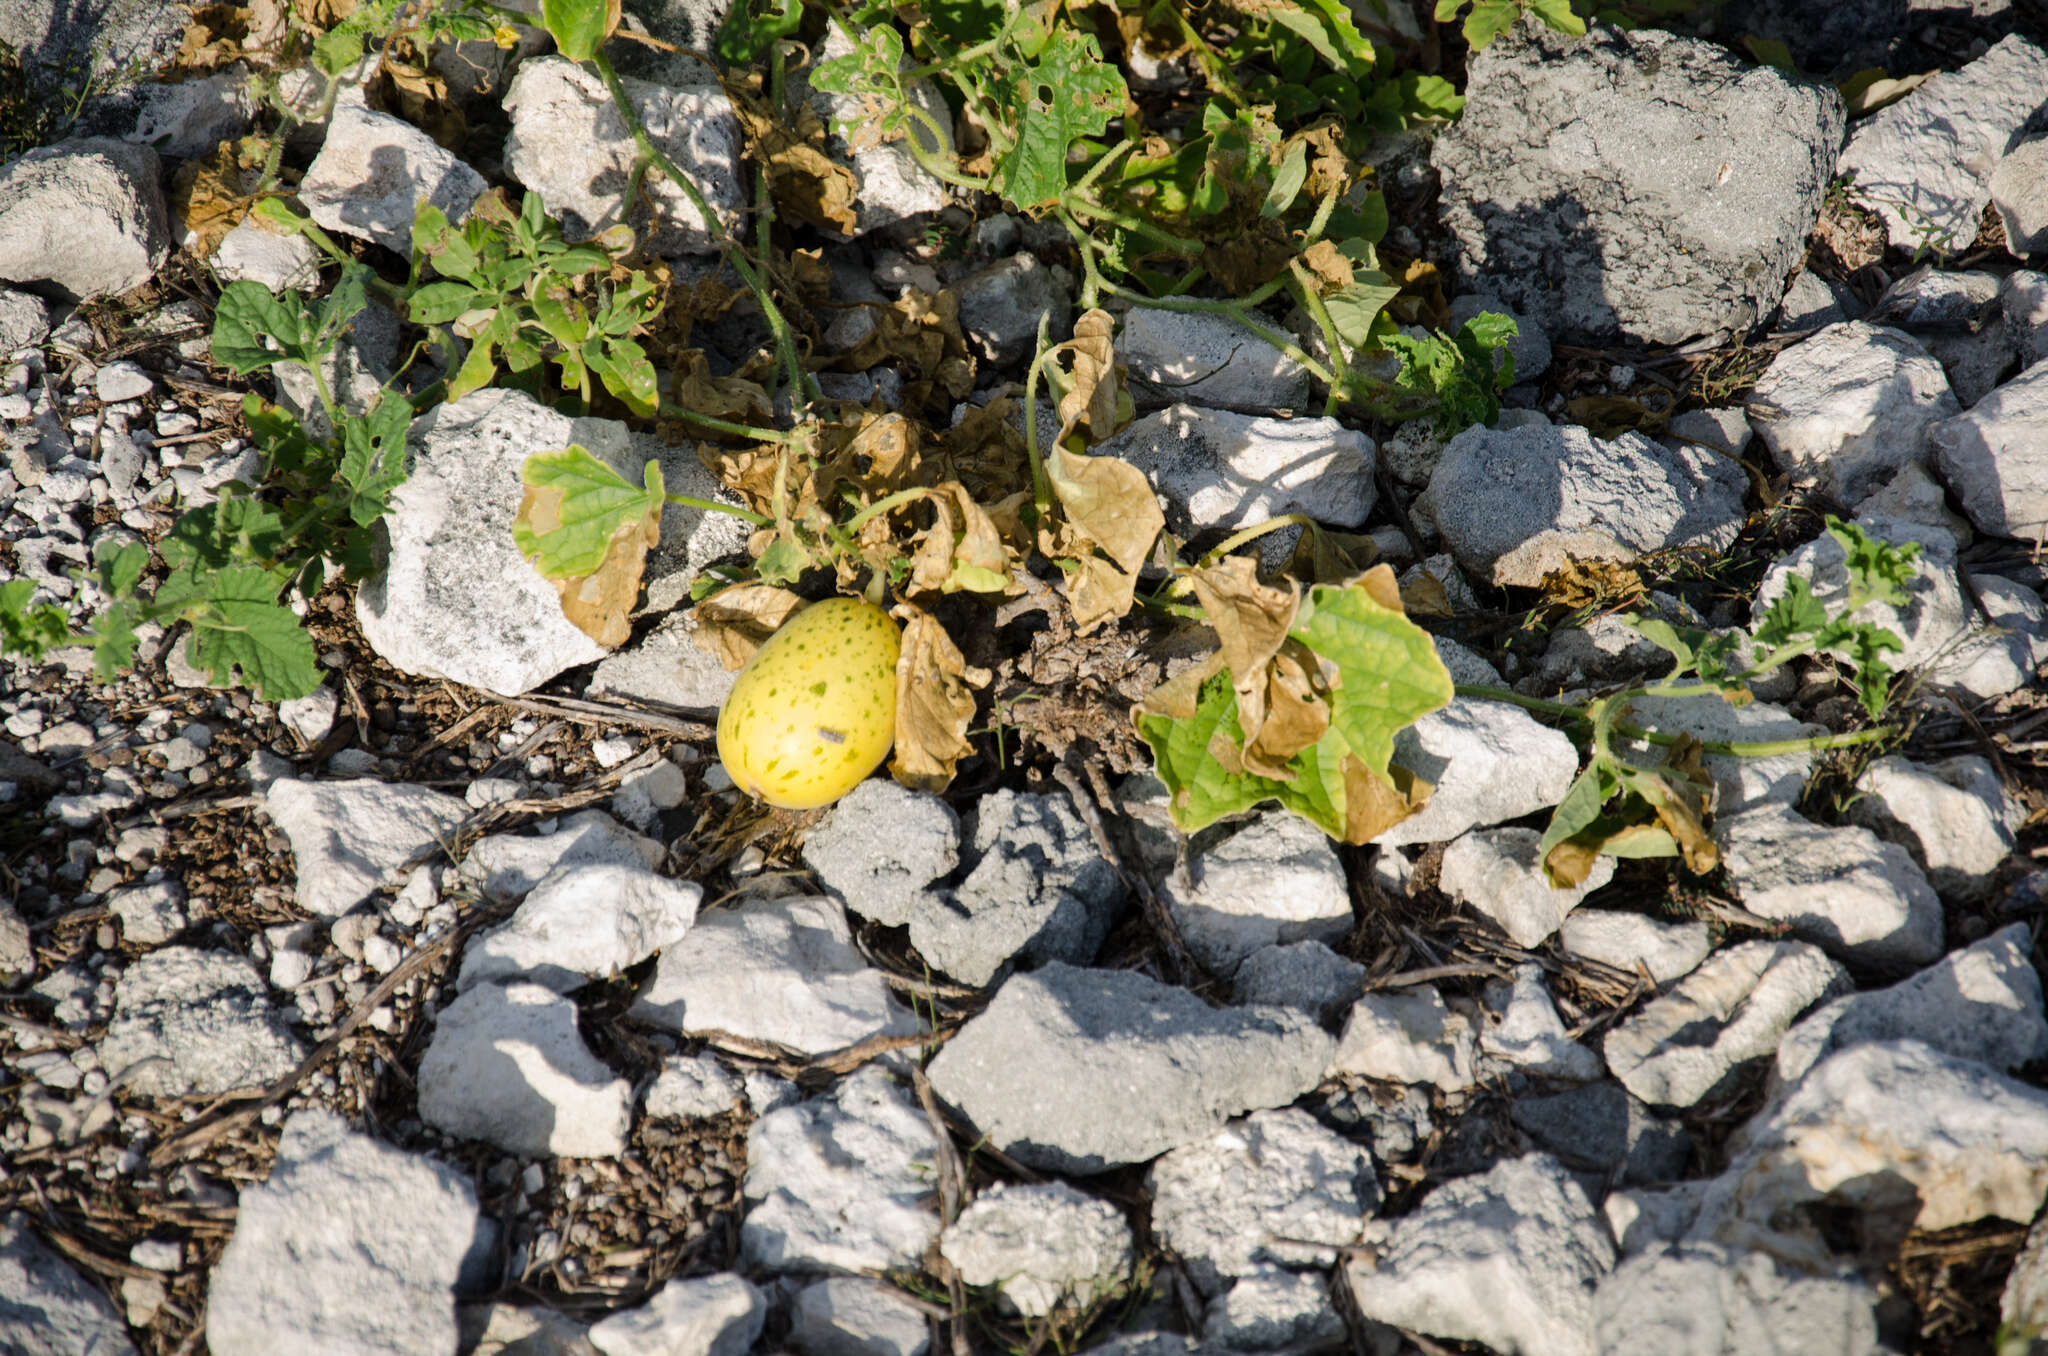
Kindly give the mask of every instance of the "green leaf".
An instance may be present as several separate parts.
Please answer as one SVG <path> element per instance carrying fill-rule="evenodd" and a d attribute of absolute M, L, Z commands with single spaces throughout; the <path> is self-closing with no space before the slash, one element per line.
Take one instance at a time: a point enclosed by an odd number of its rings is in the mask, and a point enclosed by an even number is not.
<path fill-rule="evenodd" d="M 865 133 L 886 141 L 905 131 L 908 117 L 904 109 L 900 71 L 904 56 L 902 38 L 890 22 L 880 22 L 864 29 L 848 30 L 856 49 L 849 54 L 819 63 L 810 77 L 813 89 L 844 95 L 855 101 L 853 117 L 835 117 L 833 130 L 849 138 Z"/>
<path fill-rule="evenodd" d="M 1775 599 L 1753 630 L 1760 656 L 1780 647 L 1818 632 L 1829 620 L 1826 608 L 1813 594 L 1810 582 L 1805 576 L 1795 574 L 1788 577 L 1786 591 Z"/>
<path fill-rule="evenodd" d="M 659 514 L 665 494 L 659 463 L 648 461 L 644 473 L 644 486 L 636 486 L 578 444 L 564 449 L 534 454 L 525 461 L 521 477 L 529 492 L 514 526 L 514 540 L 522 556 L 532 560 L 543 576 L 552 580 L 588 575 L 603 563 L 617 529 L 635 520 Z M 551 504 L 554 524 L 536 531 L 529 508 L 543 499 Z"/>
<path fill-rule="evenodd" d="M 239 375 L 250 375 L 283 360 L 316 361 L 315 335 L 309 318 L 296 292 L 275 296 L 262 283 L 242 279 L 224 288 L 217 303 L 211 343 L 214 360 Z M 281 350 L 273 351 L 261 342 L 264 336 L 277 340 Z"/>
<path fill-rule="evenodd" d="M 359 526 L 368 526 L 385 513 L 390 493 L 407 478 L 406 437 L 414 410 L 405 398 L 386 392 L 368 416 L 345 418 L 343 425 L 343 453 L 339 467 L 339 481 L 349 489 L 344 501 L 349 518 Z"/>
<path fill-rule="evenodd" d="M 1843 548 L 1850 592 L 1865 599 L 1900 607 L 1909 601 L 1909 591 L 1916 574 L 1915 563 L 1921 550 L 1918 543 L 1896 546 L 1872 536 L 1859 526 L 1830 515 L 1825 521 L 1827 533 Z"/>
<path fill-rule="evenodd" d="M 1339 336 L 1352 348 L 1362 348 L 1371 340 L 1373 321 L 1402 290 L 1383 274 L 1373 271 L 1358 271 L 1351 283 L 1322 299 Z"/>
<path fill-rule="evenodd" d="M 1596 756 L 1572 783 L 1553 811 L 1552 817 L 1539 844 L 1538 857 L 1549 875 L 1551 871 L 1550 856 L 1552 850 L 1588 830 L 1599 819 L 1602 806 L 1619 789 L 1620 779 L 1611 760 Z"/>
<path fill-rule="evenodd" d="M 1038 61 L 1014 73 L 998 93 L 1019 131 L 1019 140 L 997 161 L 997 175 L 1003 195 L 1017 208 L 1028 210 L 1054 202 L 1067 186 L 1068 149 L 1078 140 L 1103 134 L 1112 118 L 1122 114 L 1128 97 L 1122 76 L 1115 67 L 1103 60 L 1095 38 L 1062 28 L 1055 35 Z"/>
<path fill-rule="evenodd" d="M 717 35 L 715 51 L 730 66 L 749 67 L 766 57 L 776 41 L 795 35 L 802 22 L 802 0 L 736 0 L 728 11 Z"/>
<path fill-rule="evenodd" d="M 94 619 L 92 630 L 95 676 L 102 682 L 113 682 L 126 669 L 132 665 L 139 638 L 137 629 L 139 609 L 137 604 L 132 600 L 123 600 L 108 608 Z"/>
<path fill-rule="evenodd" d="M 1788 45 L 1782 41 L 1764 38 L 1753 34 L 1746 34 L 1743 38 L 1743 44 L 1754 60 L 1761 64 L 1796 74 L 1798 68 Z"/>
<path fill-rule="evenodd" d="M 1448 705 L 1454 694 L 1454 681 L 1438 656 L 1429 634 L 1395 608 L 1380 602 L 1362 582 L 1347 586 L 1317 585 L 1310 590 L 1290 633 L 1338 668 L 1330 726 L 1341 733 L 1352 754 L 1383 781 L 1388 780 L 1394 735 L 1424 715 Z"/>
<path fill-rule="evenodd" d="M 361 30 L 344 24 L 334 28 L 316 38 L 312 46 L 314 64 L 323 74 L 337 78 L 362 58 L 364 51 L 364 36 Z"/>
<path fill-rule="evenodd" d="M 31 607 L 30 602 L 38 588 L 34 580 L 16 580 L 0 585 L 0 651 L 39 662 L 48 651 L 63 647 L 70 639 L 69 617 L 62 607 L 53 603 Z"/>
<path fill-rule="evenodd" d="M 1472 10 L 1463 23 L 1462 32 L 1468 44 L 1475 53 L 1481 51 L 1496 38 L 1513 26 L 1521 13 L 1515 0 L 1475 0 Z"/>
<path fill-rule="evenodd" d="M 101 543 L 95 551 L 95 569 L 101 589 L 114 598 L 124 598 L 133 594 L 149 561 L 150 549 L 140 543 L 109 540 Z"/>
<path fill-rule="evenodd" d="M 157 545 L 171 571 L 196 576 L 238 564 L 266 566 L 283 556 L 289 547 L 281 516 L 268 505 L 247 496 L 223 496 L 212 504 L 183 513 Z"/>
<path fill-rule="evenodd" d="M 1526 0 L 1528 9 L 1554 30 L 1572 36 L 1583 36 L 1587 30 L 1585 20 L 1573 12 L 1570 0 Z"/>
<path fill-rule="evenodd" d="M 370 269 L 357 262 L 345 266 L 331 291 L 319 301 L 313 317 L 313 329 L 322 348 L 330 346 L 348 326 L 369 304 L 369 284 L 374 275 Z"/>
<path fill-rule="evenodd" d="M 1269 218 L 1281 216 L 1295 200 L 1306 181 L 1307 171 L 1307 143 L 1298 139 L 1290 147 L 1284 157 L 1261 209 L 1261 215 Z"/>
<path fill-rule="evenodd" d="M 1156 772 L 1169 789 L 1172 818 L 1183 832 L 1193 832 L 1223 817 L 1279 797 L 1281 784 L 1265 778 L 1226 770 L 1210 752 L 1211 740 L 1220 737 L 1235 743 L 1243 737 L 1237 721 L 1236 695 L 1227 672 L 1220 672 L 1203 685 L 1194 717 L 1180 721 L 1161 715 L 1140 715 L 1136 721 L 1140 735 L 1153 750 Z"/>
<path fill-rule="evenodd" d="M 641 345 L 631 339 L 615 339 L 600 343 L 586 344 L 584 358 L 608 391 L 625 403 L 637 416 L 650 417 L 657 412 L 659 404 L 658 379 L 653 365 Z"/>
<path fill-rule="evenodd" d="M 467 355 L 454 376 L 449 379 L 446 394 L 447 401 L 451 403 L 474 391 L 491 385 L 496 373 L 493 350 L 495 341 L 489 331 L 474 338 Z"/>
<path fill-rule="evenodd" d="M 423 325 L 448 323 L 469 311 L 494 302 L 496 298 L 489 294 L 480 292 L 466 282 L 442 281 L 422 286 L 412 293 L 406 303 L 409 316 L 413 323 Z"/>
<path fill-rule="evenodd" d="M 602 250 L 588 246 L 573 246 L 552 255 L 549 260 L 549 268 L 560 276 L 578 276 L 609 267 L 612 261 L 611 257 Z"/>
<path fill-rule="evenodd" d="M 554 40 L 559 53 L 568 60 L 582 62 L 592 58 L 618 22 L 618 6 L 605 0 L 541 0 L 541 14 L 544 26 Z"/>
<path fill-rule="evenodd" d="M 225 686 L 240 680 L 253 687 L 264 701 L 281 701 L 307 695 L 320 685 L 321 677 L 311 639 L 290 610 L 277 602 L 278 585 L 269 571 L 239 565 L 211 575 L 202 604 L 186 614 L 194 630 L 186 652 L 192 664 L 207 671 L 212 681 Z"/>

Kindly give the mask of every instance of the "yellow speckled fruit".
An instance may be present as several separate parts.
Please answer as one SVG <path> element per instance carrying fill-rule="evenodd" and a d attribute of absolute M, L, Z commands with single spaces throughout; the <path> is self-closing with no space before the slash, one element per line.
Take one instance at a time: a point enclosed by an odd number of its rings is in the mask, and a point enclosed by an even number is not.
<path fill-rule="evenodd" d="M 885 759 L 894 741 L 899 629 L 881 608 L 854 598 L 831 598 L 802 609 L 782 625 L 742 668 L 720 712 L 717 750 L 735 786 L 781 809 L 808 809 L 829 804 L 852 790 Z"/>

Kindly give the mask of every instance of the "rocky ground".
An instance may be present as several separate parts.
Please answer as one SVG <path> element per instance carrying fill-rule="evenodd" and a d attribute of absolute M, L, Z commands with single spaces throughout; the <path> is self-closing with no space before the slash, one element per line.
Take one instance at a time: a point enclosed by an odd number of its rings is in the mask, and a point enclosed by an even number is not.
<path fill-rule="evenodd" d="M 0 1348 L 28 1352 L 894 1353 L 1003 1351 L 2024 1352 L 2048 1316 L 2048 1046 L 2037 939 L 2048 913 L 2048 569 L 2048 228 L 2048 27 L 2030 10 L 1893 16 L 1753 3 L 1746 19 L 1818 68 L 1867 60 L 1947 72 L 1866 118 L 1705 38 L 1523 35 L 1473 61 L 1462 121 L 1382 148 L 1397 240 L 1455 280 L 1449 313 L 1514 310 L 1518 379 L 1497 424 L 1458 434 L 1307 418 L 1309 374 L 1203 318 L 1134 310 L 1117 338 L 1142 414 L 1108 449 L 1146 470 L 1179 531 L 1222 530 L 1294 510 L 1361 532 L 1444 605 L 1425 617 L 1458 680 L 1555 698 L 1661 671 L 1596 574 L 1567 595 L 1553 571 L 1577 553 L 1634 563 L 1652 613 L 1739 629 L 1797 580 L 1838 599 L 1846 570 L 1824 513 L 1921 551 L 1907 602 L 1869 610 L 1904 640 L 1894 740 L 1819 757 L 1711 758 L 1720 871 L 1606 862 L 1577 890 L 1553 891 L 1534 862 L 1542 822 L 1581 766 L 1574 741 L 1515 705 L 1463 696 L 1402 734 L 1400 758 L 1436 783 L 1426 810 L 1359 849 L 1273 810 L 1177 840 L 1124 716 L 1167 663 L 1142 620 L 1083 641 L 1043 606 L 1019 605 L 969 648 L 999 672 L 973 757 L 944 797 L 874 778 L 826 812 L 770 812 L 741 798 L 716 762 L 710 720 L 732 676 L 689 642 L 688 579 L 743 538 L 676 509 L 630 643 L 608 655 L 567 623 L 509 539 L 523 452 L 565 440 L 566 419 L 518 393 L 484 390 L 419 422 L 382 577 L 307 604 L 325 686 L 279 705 L 208 685 L 176 635 L 145 634 L 135 671 L 102 685 L 82 648 L 0 669 Z M 201 261 L 162 198 L 176 165 L 248 126 L 233 74 L 123 92 L 73 136 L 0 169 L 0 334 L 0 573 L 90 612 L 89 551 L 254 472 L 238 380 L 209 361 L 213 300 L 230 277 L 287 285 L 318 260 L 246 223 Z M 376 259 L 418 196 L 516 181 L 594 223 L 607 203 L 562 166 L 609 151 L 561 89 L 577 77 L 531 29 L 468 90 L 469 163 L 357 90 L 295 154 L 306 209 Z M 1017 376 L 1042 313 L 1070 324 L 1073 277 L 1058 236 L 857 156 L 869 221 L 823 254 L 846 325 L 909 288 L 955 293 L 986 391 Z M 1784 740 L 1868 723 L 1829 663 L 1770 676 L 1752 705 L 1644 699 L 1639 721 L 1712 739 Z M 637 71 L 691 104 L 684 140 L 713 202 L 744 202 L 717 101 L 683 59 Z M 377 388 L 402 337 L 363 321 L 331 375 Z M 643 430 L 584 419 L 573 436 L 672 459 L 671 487 L 703 470 Z M 142 15 L 98 35 L 163 57 L 183 21 Z M 46 12 L 0 4 L 0 40 L 57 42 Z M 834 377 L 888 403 L 904 382 L 888 364 Z M 654 31 L 701 46 L 702 14 L 646 13 Z M 677 232 L 679 276 L 707 240 Z M 1704 146 L 1705 166 L 1643 151 Z"/>

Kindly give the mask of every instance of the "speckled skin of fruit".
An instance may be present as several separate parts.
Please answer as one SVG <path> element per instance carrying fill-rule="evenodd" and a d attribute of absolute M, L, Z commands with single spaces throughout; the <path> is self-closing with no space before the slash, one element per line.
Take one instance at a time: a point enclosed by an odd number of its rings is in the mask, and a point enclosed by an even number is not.
<path fill-rule="evenodd" d="M 894 737 L 899 629 L 881 608 L 857 599 L 833 598 L 812 605 L 795 614 L 763 645 L 740 672 L 717 722 L 720 760 L 737 787 L 781 809 L 810 809 L 834 802 L 864 780 L 888 756 Z"/>

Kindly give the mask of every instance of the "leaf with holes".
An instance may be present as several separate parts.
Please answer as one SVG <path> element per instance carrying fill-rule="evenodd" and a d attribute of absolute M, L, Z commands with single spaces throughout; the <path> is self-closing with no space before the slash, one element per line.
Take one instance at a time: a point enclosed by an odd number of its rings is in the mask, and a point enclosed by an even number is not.
<path fill-rule="evenodd" d="M 1111 119 L 1122 114 L 1129 94 L 1117 68 L 1103 59 L 1095 38 L 1063 29 L 1057 33 L 1036 62 L 1020 66 L 997 93 L 1019 135 L 1017 143 L 999 158 L 996 169 L 1001 193 L 1016 207 L 1027 210 L 1044 206 L 1058 199 L 1066 187 L 1069 150 L 1077 140 L 1104 134 Z"/>

